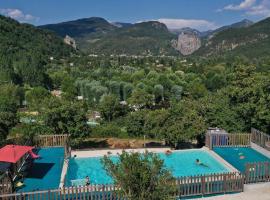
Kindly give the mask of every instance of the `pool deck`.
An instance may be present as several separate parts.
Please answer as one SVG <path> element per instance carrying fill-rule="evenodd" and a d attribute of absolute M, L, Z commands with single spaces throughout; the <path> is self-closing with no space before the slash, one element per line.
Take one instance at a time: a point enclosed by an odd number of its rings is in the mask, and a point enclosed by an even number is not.
<path fill-rule="evenodd" d="M 79 158 L 94 157 L 101 157 L 109 154 L 108 153 L 109 151 L 110 155 L 117 155 L 122 153 L 123 149 L 107 149 L 105 150 L 80 150 L 72 151 L 71 153 L 71 157 L 77 156 L 75 157 Z M 126 152 L 136 152 L 143 153 L 146 151 L 152 152 L 154 153 L 158 153 L 165 152 L 168 150 L 169 150 L 173 151 L 169 148 L 141 148 L 137 149 L 125 149 Z"/>
<path fill-rule="evenodd" d="M 65 179 L 67 172 L 69 163 L 69 159 L 65 159 L 64 161 L 62 170 L 61 175 L 60 181 L 59 188 L 63 188 L 65 183 Z"/>
<path fill-rule="evenodd" d="M 244 192 L 232 194 L 220 195 L 209 197 L 203 197 L 197 198 L 195 199 L 214 200 L 269 200 L 270 198 L 270 183 L 260 183 L 256 184 L 246 185 L 244 187 Z"/>
<path fill-rule="evenodd" d="M 252 148 L 262 154 L 270 159 L 270 151 L 267 150 L 254 143 L 251 143 L 251 148 Z"/>
<path fill-rule="evenodd" d="M 223 164 L 229 171 L 234 172 L 239 172 L 238 170 L 229 163 L 216 153 L 208 148 L 206 147 L 201 148 L 205 150 L 209 153 L 209 154 L 215 158 L 218 162 Z"/>

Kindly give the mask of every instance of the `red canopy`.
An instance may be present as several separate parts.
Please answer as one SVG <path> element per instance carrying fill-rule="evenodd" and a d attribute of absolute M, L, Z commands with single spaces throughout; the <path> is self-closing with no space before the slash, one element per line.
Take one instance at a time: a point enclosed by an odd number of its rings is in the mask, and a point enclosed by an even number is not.
<path fill-rule="evenodd" d="M 21 158 L 27 153 L 33 149 L 34 147 L 29 146 L 11 145 L 6 145 L 6 146 L 0 149 L 0 162 L 16 163 Z"/>

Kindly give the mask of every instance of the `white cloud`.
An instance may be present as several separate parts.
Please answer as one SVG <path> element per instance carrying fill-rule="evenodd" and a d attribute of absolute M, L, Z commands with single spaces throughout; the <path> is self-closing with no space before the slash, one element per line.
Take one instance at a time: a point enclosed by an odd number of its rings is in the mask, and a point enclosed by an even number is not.
<path fill-rule="evenodd" d="M 245 10 L 251 8 L 254 4 L 255 6 L 256 0 L 245 0 L 238 5 L 231 4 L 224 7 L 224 10 Z"/>
<path fill-rule="evenodd" d="M 37 17 L 33 16 L 29 14 L 26 14 L 22 11 L 18 9 L 6 8 L 8 9 L 1 9 L 0 7 L 0 14 L 7 16 L 14 19 L 22 22 L 31 21 L 37 21 L 40 19 Z"/>
<path fill-rule="evenodd" d="M 218 9 L 217 12 L 220 12 L 225 10 L 236 11 L 244 11 L 246 15 L 261 16 L 266 17 L 270 16 L 270 0 L 243 0 L 239 5 L 235 5 L 231 4 L 226 6 L 222 9 Z"/>
<path fill-rule="evenodd" d="M 153 21 L 158 21 L 165 24 L 168 28 L 169 29 L 178 29 L 186 27 L 188 27 L 200 30 L 201 31 L 205 31 L 210 29 L 214 29 L 218 27 L 215 24 L 215 23 L 205 20 L 197 19 L 175 19 L 165 18 L 161 18 Z"/>
<path fill-rule="evenodd" d="M 270 16 L 270 1 L 268 0 L 263 0 L 261 3 L 255 6 L 254 6 L 247 11 L 246 14 L 249 15 L 261 16 L 268 17 Z"/>

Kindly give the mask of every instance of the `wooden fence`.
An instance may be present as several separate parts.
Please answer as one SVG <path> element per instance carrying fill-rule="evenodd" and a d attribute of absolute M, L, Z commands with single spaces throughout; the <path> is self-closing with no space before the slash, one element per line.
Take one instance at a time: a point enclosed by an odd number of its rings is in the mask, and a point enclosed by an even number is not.
<path fill-rule="evenodd" d="M 11 194 L 5 195 L 0 195 L 0 199 L 7 200 L 11 199 L 20 200 L 54 200 L 91 200 L 116 200 L 124 199 L 124 198 L 119 192 L 118 188 L 112 185 L 92 185 L 88 186 L 74 187 L 59 189 L 43 191 L 39 191 L 22 193 Z"/>
<path fill-rule="evenodd" d="M 245 167 L 245 183 L 252 183 L 265 182 L 269 182 L 270 180 L 270 162 L 256 162 L 254 163 L 247 163 Z"/>
<path fill-rule="evenodd" d="M 206 146 L 210 148 L 211 149 L 214 147 L 224 147 L 228 146 L 233 147 L 239 146 L 237 147 L 247 147 L 251 145 L 251 134 L 248 134 L 239 133 L 235 134 L 206 134 L 206 138 L 205 143 L 206 141 Z"/>
<path fill-rule="evenodd" d="M 35 136 L 34 142 L 37 146 L 42 147 L 63 147 L 67 145 L 68 141 L 68 135 L 64 134 L 60 135 L 40 135 L 36 137 Z"/>
<path fill-rule="evenodd" d="M 13 193 L 11 192 L 13 191 L 12 188 L 10 177 L 8 177 L 8 176 L 5 172 L 5 174 L 0 175 L 0 195 L 3 194 Z"/>
<path fill-rule="evenodd" d="M 270 136 L 256 129 L 252 128 L 251 131 L 252 137 L 251 141 L 256 144 L 268 150 L 270 150 Z"/>
<path fill-rule="evenodd" d="M 244 179 L 242 175 L 238 173 L 234 172 L 232 173 L 216 174 L 195 176 L 185 177 L 180 177 L 175 181 L 176 193 L 171 196 L 176 198 L 192 196 L 214 194 L 220 194 L 234 192 L 242 192 L 244 187 Z M 0 199 L 21 199 L 28 200 L 41 199 L 60 200 L 64 199 L 81 200 L 89 199 L 94 200 L 114 200 L 127 199 L 120 192 L 120 188 L 113 185 L 93 185 L 87 186 L 73 187 L 53 190 L 22 193 L 4 195 L 0 195 Z"/>
<path fill-rule="evenodd" d="M 182 197 L 195 196 L 202 195 L 217 194 L 235 192 L 242 192 L 244 188 L 244 176 L 237 172 L 229 172 L 231 173 L 215 174 L 205 175 L 186 177 L 178 178 L 176 182 L 177 182 L 176 186 L 177 184 L 178 194 L 175 196 Z"/>

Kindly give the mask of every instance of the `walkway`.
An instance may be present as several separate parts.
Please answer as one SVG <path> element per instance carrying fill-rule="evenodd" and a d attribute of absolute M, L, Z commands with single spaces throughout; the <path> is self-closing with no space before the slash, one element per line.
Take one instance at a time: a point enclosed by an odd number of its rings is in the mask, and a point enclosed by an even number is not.
<path fill-rule="evenodd" d="M 259 183 L 261 184 L 257 184 L 245 185 L 244 192 L 240 193 L 223 195 L 218 196 L 208 197 L 199 198 L 199 199 L 208 200 L 269 200 L 270 198 L 270 183 Z"/>

